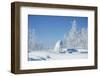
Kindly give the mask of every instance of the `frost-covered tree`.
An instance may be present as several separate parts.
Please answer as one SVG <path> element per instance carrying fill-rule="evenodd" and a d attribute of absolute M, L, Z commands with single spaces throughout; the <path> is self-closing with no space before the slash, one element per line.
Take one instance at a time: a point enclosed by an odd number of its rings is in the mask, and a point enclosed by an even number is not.
<path fill-rule="evenodd" d="M 80 47 L 86 49 L 88 49 L 88 34 L 87 29 L 83 28 L 81 29 L 80 42 Z"/>
<path fill-rule="evenodd" d="M 28 45 L 29 51 L 40 50 L 41 50 L 45 48 L 42 46 L 44 46 L 41 42 L 37 41 L 36 32 L 35 34 L 35 29 L 29 29 L 28 34 Z"/>
<path fill-rule="evenodd" d="M 77 47 L 78 41 L 77 42 L 78 35 L 77 26 L 76 28 L 77 25 L 75 19 L 72 23 L 72 27 L 69 32 L 68 35 L 66 35 L 64 39 L 65 39 L 65 41 L 66 47 L 70 48 L 74 48 Z"/>
<path fill-rule="evenodd" d="M 28 45 L 29 51 L 31 51 L 35 49 L 36 47 L 36 40 L 35 29 L 29 29 L 28 34 Z"/>
<path fill-rule="evenodd" d="M 77 28 L 77 24 L 75 20 L 73 20 L 71 29 L 70 29 L 68 33 L 64 35 L 64 47 L 71 48 L 80 48 L 87 49 L 88 45 L 88 34 L 87 29 L 86 29 L 82 27 L 81 30 L 78 30 Z"/>

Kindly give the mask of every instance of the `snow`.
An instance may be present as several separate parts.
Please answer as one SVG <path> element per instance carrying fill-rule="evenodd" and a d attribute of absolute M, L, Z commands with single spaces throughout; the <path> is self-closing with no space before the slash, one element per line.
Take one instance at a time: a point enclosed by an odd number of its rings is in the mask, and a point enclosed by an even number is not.
<path fill-rule="evenodd" d="M 84 49 L 78 49 L 77 48 L 78 52 L 83 53 L 88 53 L 88 50 Z"/>
<path fill-rule="evenodd" d="M 28 54 L 28 60 L 31 61 L 46 60 L 57 60 L 62 59 L 60 60 L 65 59 L 77 59 L 84 58 L 88 58 L 88 49 L 87 51 L 88 47 L 88 32 L 87 28 L 81 27 L 79 31 L 77 25 L 76 20 L 73 20 L 72 22 L 71 29 L 68 30 L 70 31 L 66 33 L 65 31 L 64 35 L 64 39 L 57 40 L 57 42 L 52 44 L 56 45 L 54 46 L 49 48 L 49 46 L 51 45 L 47 44 L 47 46 L 44 46 L 44 43 L 41 43 L 41 40 L 40 43 L 37 39 L 37 37 L 35 33 L 35 29 L 34 28 L 30 30 L 29 29 L 28 42 L 29 49 Z M 48 50 L 43 50 L 46 49 Z M 50 42 L 46 42 L 48 43 Z"/>
<path fill-rule="evenodd" d="M 57 60 L 70 59 L 78 59 L 83 58 L 81 59 L 85 58 L 88 58 L 88 53 L 87 52 L 85 53 L 77 52 L 71 53 L 65 52 L 67 53 L 61 53 L 55 52 L 48 50 L 50 51 L 45 50 L 43 51 L 33 51 L 29 52 L 29 59 L 28 57 L 29 61 L 33 61 L 44 60 Z M 83 48 L 82 50 L 84 50 Z"/>

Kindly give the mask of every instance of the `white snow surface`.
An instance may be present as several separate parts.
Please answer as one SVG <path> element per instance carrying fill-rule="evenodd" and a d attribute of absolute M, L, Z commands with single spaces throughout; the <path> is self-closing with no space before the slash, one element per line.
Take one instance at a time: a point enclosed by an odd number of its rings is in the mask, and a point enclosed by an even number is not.
<path fill-rule="evenodd" d="M 88 58 L 88 53 L 87 52 L 85 53 L 76 52 L 72 53 L 65 52 L 67 53 L 62 53 L 54 52 L 50 50 L 48 51 L 49 50 L 45 50 L 41 51 L 32 51 L 28 53 L 28 57 L 29 61 L 40 60 L 57 60 L 70 59 L 77 59 L 84 58 Z M 30 60 L 30 59 L 34 59 L 35 60 Z M 87 51 L 86 49 L 85 51 Z M 83 50 L 83 49 L 82 48 L 82 50 Z"/>

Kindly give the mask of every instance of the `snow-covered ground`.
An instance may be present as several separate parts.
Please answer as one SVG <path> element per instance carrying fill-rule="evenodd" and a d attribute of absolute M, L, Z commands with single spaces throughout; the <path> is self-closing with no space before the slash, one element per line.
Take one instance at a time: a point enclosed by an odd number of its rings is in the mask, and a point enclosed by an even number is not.
<path fill-rule="evenodd" d="M 85 51 L 85 52 L 80 52 L 80 49 L 79 52 L 68 53 L 67 51 L 66 53 L 57 53 L 49 50 L 49 51 L 46 50 L 46 51 L 45 50 L 44 51 L 33 51 L 28 53 L 28 59 L 29 61 L 40 61 L 40 60 L 63 60 L 63 59 L 80 59 L 80 58 L 88 58 L 88 52 L 86 52 L 87 50 L 83 50 L 83 51 Z M 82 49 L 81 49 L 82 50 Z"/>

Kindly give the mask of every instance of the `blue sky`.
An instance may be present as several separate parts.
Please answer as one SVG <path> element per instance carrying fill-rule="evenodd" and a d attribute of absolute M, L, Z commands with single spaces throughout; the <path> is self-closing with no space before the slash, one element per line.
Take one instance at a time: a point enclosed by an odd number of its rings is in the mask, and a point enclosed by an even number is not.
<path fill-rule="evenodd" d="M 36 37 L 37 37 L 37 41 L 38 41 L 44 44 L 45 45 L 51 46 L 56 42 L 59 40 L 62 40 L 64 36 L 64 34 L 68 32 L 71 28 L 72 22 L 74 20 L 76 20 L 76 23 L 79 31 L 82 27 L 87 28 L 88 26 L 88 18 L 86 17 L 80 17 L 66 16 L 52 16 L 38 15 L 28 15 L 28 30 L 30 30 L 35 29 Z"/>

